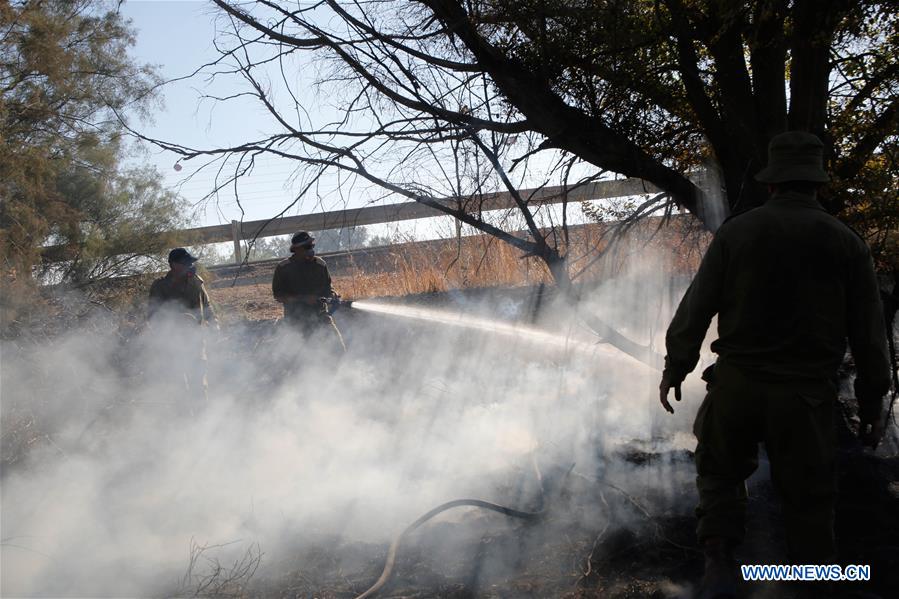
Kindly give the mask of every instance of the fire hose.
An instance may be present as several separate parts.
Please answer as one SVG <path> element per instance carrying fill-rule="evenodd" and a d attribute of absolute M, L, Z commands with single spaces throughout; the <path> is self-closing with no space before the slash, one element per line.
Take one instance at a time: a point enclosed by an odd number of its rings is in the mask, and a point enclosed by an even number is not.
<path fill-rule="evenodd" d="M 364 592 L 354 599 L 367 599 L 375 595 L 387 582 L 392 574 L 395 564 L 397 552 L 400 544 L 405 537 L 433 517 L 443 512 L 456 507 L 467 506 L 477 507 L 501 513 L 513 517 L 528 520 L 536 520 L 544 515 L 545 510 L 534 512 L 522 511 L 477 499 L 459 499 L 444 503 L 432 509 L 420 517 L 394 538 L 389 548 L 382 574 L 374 584 Z"/>
<path fill-rule="evenodd" d="M 395 565 L 398 548 L 404 538 L 426 522 L 441 513 L 456 507 L 470 506 L 497 512 L 512 517 L 532 521 L 537 520 L 544 516 L 547 510 L 545 498 L 546 492 L 542 475 L 534 457 L 532 455 L 532 463 L 541 491 L 541 509 L 532 512 L 519 510 L 478 499 L 458 499 L 441 504 L 422 515 L 394 538 L 390 545 L 381 575 L 375 583 L 354 599 L 367 599 L 374 596 L 387 582 L 392 574 Z M 565 473 L 563 477 L 567 478 L 574 468 L 574 463 Z"/>

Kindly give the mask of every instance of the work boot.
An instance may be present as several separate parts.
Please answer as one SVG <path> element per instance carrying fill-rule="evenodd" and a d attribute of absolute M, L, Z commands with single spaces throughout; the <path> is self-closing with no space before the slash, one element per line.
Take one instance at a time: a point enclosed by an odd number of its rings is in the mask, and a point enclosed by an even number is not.
<path fill-rule="evenodd" d="M 736 597 L 737 587 L 737 568 L 731 545 L 727 539 L 717 537 L 706 539 L 703 543 L 703 550 L 705 558 L 705 565 L 704 574 L 695 599 L 732 599 Z"/>

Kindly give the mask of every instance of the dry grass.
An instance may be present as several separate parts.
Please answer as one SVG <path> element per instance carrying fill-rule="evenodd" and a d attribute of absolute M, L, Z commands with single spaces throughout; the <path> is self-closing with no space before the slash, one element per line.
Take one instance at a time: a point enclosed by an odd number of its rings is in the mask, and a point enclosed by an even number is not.
<path fill-rule="evenodd" d="M 535 257 L 522 258 L 520 250 L 486 235 L 441 241 L 401 244 L 376 258 L 360 260 L 355 267 L 332 271 L 334 286 L 346 300 L 443 292 L 465 288 L 529 286 L 553 282 L 546 265 Z M 651 255 L 655 259 L 647 264 L 674 272 L 692 272 L 697 266 L 710 236 L 695 229 L 688 219 L 675 218 L 662 228 L 658 219 L 645 220 L 633 226 L 625 237 L 617 240 L 607 225 L 589 225 L 572 228 L 568 240 L 549 238 L 549 244 L 557 243 L 568 257 L 572 276 L 582 282 L 597 281 L 617 274 Z M 68 296 L 79 296 L 75 302 L 61 300 L 50 292 L 32 293 L 37 299 L 5 289 L 2 305 L 4 327 L 15 336 L 25 330 L 39 328 L 41 322 L 52 321 L 54 330 L 65 330 L 83 320 L 83 316 L 98 311 L 108 311 L 129 322 L 139 321 L 145 310 L 146 295 L 154 274 L 102 282 Z M 271 319 L 279 317 L 283 309 L 271 297 L 269 272 L 257 271 L 259 285 L 227 286 L 210 289 L 210 295 L 223 321 Z M 206 272 L 208 280 L 215 278 Z"/>
<path fill-rule="evenodd" d="M 436 242 L 404 244 L 372 263 L 332 272 L 334 286 L 344 298 L 353 300 L 377 297 L 392 297 L 469 288 L 530 286 L 553 281 L 543 261 L 533 257 L 521 258 L 521 250 L 484 235 Z M 625 237 L 613 243 L 614 235 L 607 227 L 596 225 L 573 228 L 567 244 L 560 243 L 570 260 L 572 274 L 580 281 L 594 281 L 617 274 L 644 258 L 652 257 L 651 264 L 675 272 L 689 273 L 695 270 L 710 237 L 675 219 L 669 226 L 659 228 L 659 221 L 648 221 L 635 225 Z M 265 319 L 280 317 L 281 307 L 272 299 L 269 284 L 212 289 L 210 295 L 225 317 Z"/>
<path fill-rule="evenodd" d="M 478 287 L 531 285 L 551 281 L 549 273 L 541 261 L 534 258 L 520 258 L 521 252 L 505 243 L 483 236 L 447 241 L 438 245 L 431 244 L 424 246 L 410 244 L 390 254 L 386 268 L 379 268 L 382 272 L 366 272 L 358 268 L 346 273 L 336 273 L 335 284 L 347 298 L 358 299 L 388 295 L 393 296 L 447 291 L 453 289 Z"/>

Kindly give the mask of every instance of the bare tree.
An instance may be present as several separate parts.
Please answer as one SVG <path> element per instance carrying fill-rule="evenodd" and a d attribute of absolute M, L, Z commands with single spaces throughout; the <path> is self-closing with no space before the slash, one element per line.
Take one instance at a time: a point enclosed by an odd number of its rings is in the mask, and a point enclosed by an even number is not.
<path fill-rule="evenodd" d="M 512 149 L 539 152 L 540 137 L 529 131 L 526 122 L 517 120 L 483 73 L 465 73 L 461 78 L 455 68 L 435 68 L 426 61 L 405 67 L 384 58 L 394 54 L 388 39 L 373 39 L 358 28 L 349 43 L 334 42 L 331 47 L 342 60 L 334 63 L 325 55 L 318 65 L 328 73 L 317 82 L 322 88 L 341 87 L 334 104 L 318 111 L 337 118 L 328 122 L 310 122 L 314 117 L 289 81 L 296 46 L 322 48 L 322 43 L 295 38 L 289 39 L 226 3 L 219 3 L 229 16 L 232 29 L 226 37 L 232 44 L 219 50 L 236 65 L 218 70 L 215 75 L 238 74 L 246 81 L 248 92 L 265 107 L 280 132 L 230 148 L 197 149 L 164 142 L 157 142 L 189 159 L 213 155 L 223 157 L 222 163 L 238 155 L 237 167 L 215 186 L 222 189 L 253 169 L 255 156 L 265 153 L 295 160 L 315 170 L 309 179 L 314 182 L 328 169 L 336 170 L 344 176 L 367 181 L 391 193 L 426 204 L 470 226 L 520 248 L 524 254 L 542 258 L 560 285 L 569 284 L 556 228 L 538 225 L 537 205 L 519 193 L 520 180 L 528 177 L 526 156 L 512 157 Z M 600 178 L 602 171 L 576 178 L 578 158 L 556 152 L 540 186 L 554 182 L 568 191 Z M 484 199 L 497 191 L 510 192 L 518 210 L 493 220 L 481 212 Z M 292 14 L 271 3 L 265 4 L 282 15 L 281 29 L 289 22 L 316 32 L 322 42 L 338 34 L 321 32 L 303 8 Z M 277 88 L 265 79 L 275 63 L 283 84 Z M 274 41 L 264 43 L 260 37 L 248 40 L 245 33 L 258 27 Z M 279 102 L 274 91 L 288 94 L 289 102 Z M 512 232 L 519 227 L 527 231 L 527 237 Z M 457 198 L 455 204 L 442 201 L 446 197 Z M 259 56 L 259 50 L 269 51 L 271 56 Z M 524 173 L 513 179 L 515 167 Z M 333 7 L 350 18 L 336 3 Z M 568 222 L 559 223 L 563 231 Z M 356 29 L 355 21 L 346 22 Z"/>
<path fill-rule="evenodd" d="M 677 205 L 688 210 L 713 231 L 722 213 L 686 174 L 704 162 L 716 163 L 728 211 L 757 205 L 765 194 L 752 177 L 765 164 L 767 140 L 787 127 L 815 131 L 827 141 L 843 204 L 870 201 L 895 188 L 896 69 L 889 59 L 896 49 L 894 3 L 797 0 L 711 2 L 595 0 L 562 3 L 537 0 L 322 1 L 309 3 L 214 1 L 220 11 L 219 59 L 201 69 L 211 78 L 240 77 L 245 90 L 220 101 L 255 99 L 271 118 L 271 133 L 232 147 L 191 148 L 169 142 L 157 142 L 188 160 L 204 157 L 236 166 L 216 186 L 229 186 L 251 170 L 258 155 L 269 154 L 296 161 L 305 169 L 308 191 L 327 173 L 337 173 L 348 186 L 360 180 L 431 207 L 542 260 L 563 292 L 571 293 L 568 205 L 557 216 L 517 189 L 558 184 L 563 195 L 611 173 L 644 179 L 663 191 L 638 204 L 640 215 L 669 214 Z M 501 189 L 512 195 L 516 209 L 497 216 L 483 212 L 483 198 Z M 882 160 L 868 187 L 843 183 L 869 170 L 872 156 Z M 595 324 L 605 338 L 617 338 L 608 326 Z M 863 109 L 870 118 L 855 117 Z"/>

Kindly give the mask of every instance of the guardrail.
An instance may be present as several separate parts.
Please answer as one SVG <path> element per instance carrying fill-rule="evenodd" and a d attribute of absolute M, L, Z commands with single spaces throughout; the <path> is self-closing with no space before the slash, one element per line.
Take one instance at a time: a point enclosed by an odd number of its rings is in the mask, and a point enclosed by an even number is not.
<path fill-rule="evenodd" d="M 415 201 L 380 205 L 263 220 L 243 221 L 233 221 L 229 224 L 192 228 L 171 232 L 173 242 L 179 245 L 199 245 L 232 241 L 234 245 L 234 264 L 240 263 L 242 254 L 241 241 L 292 233 L 299 230 L 318 231 L 427 218 L 447 215 L 436 208 Z M 639 179 L 630 178 L 621 180 L 599 181 L 568 190 L 558 186 L 519 190 L 519 194 L 531 205 L 554 204 L 658 193 L 659 189 L 652 184 Z M 469 198 L 445 198 L 438 200 L 449 208 L 457 209 L 461 206 L 467 212 L 476 213 L 514 208 L 516 204 L 509 192 L 500 192 Z M 58 246 L 46 247 L 42 254 L 44 260 L 49 262 L 65 260 L 65 248 Z"/>

